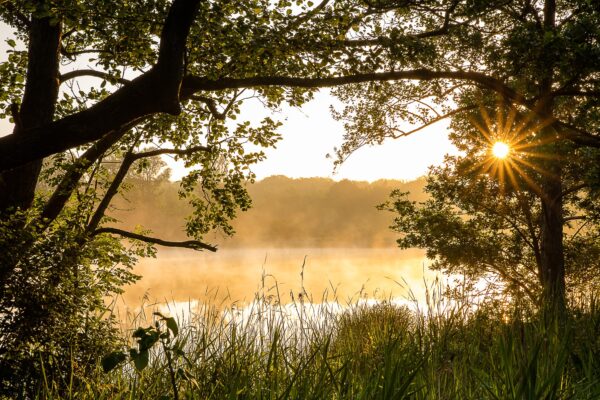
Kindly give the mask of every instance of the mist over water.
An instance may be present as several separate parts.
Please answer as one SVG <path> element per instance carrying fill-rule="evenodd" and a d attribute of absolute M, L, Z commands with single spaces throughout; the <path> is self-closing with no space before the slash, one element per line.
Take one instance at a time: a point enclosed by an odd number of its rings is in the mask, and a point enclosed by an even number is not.
<path fill-rule="evenodd" d="M 395 215 L 377 210 L 376 206 L 386 201 L 392 189 L 410 191 L 412 200 L 423 200 L 423 179 L 410 182 L 390 181 L 362 182 L 312 178 L 294 179 L 275 175 L 247 187 L 254 203 L 250 210 L 239 214 L 232 224 L 237 234 L 231 237 L 215 234 L 206 235 L 205 241 L 220 246 L 217 253 L 160 248 L 156 259 L 141 259 L 133 271 L 143 278 L 126 289 L 122 299 L 128 308 L 134 309 L 144 303 L 191 302 L 233 304 L 250 304 L 258 293 L 283 304 L 305 297 L 301 300 L 316 303 L 331 301 L 343 304 L 363 299 L 405 298 L 410 288 L 416 298 L 423 298 L 424 286 L 423 279 L 432 280 L 435 275 L 428 271 L 424 250 L 402 250 L 396 247 L 397 234 L 389 230 Z M 139 224 L 151 230 L 154 236 L 172 239 L 184 240 L 182 223 L 191 211 L 177 197 L 178 184 L 164 180 L 132 182 L 133 188 L 127 195 L 128 201 L 115 208 L 114 216 L 124 229 L 132 230 Z"/>
<path fill-rule="evenodd" d="M 156 259 L 144 259 L 133 270 L 143 278 L 126 290 L 122 298 L 128 307 L 140 306 L 145 295 L 150 302 L 183 302 L 188 301 L 238 303 L 248 303 L 254 300 L 256 293 L 263 293 L 284 303 L 297 300 L 300 293 L 310 302 L 332 301 L 347 303 L 362 299 L 398 297 L 407 297 L 409 288 L 419 298 L 423 289 L 423 278 L 431 280 L 435 275 L 425 268 L 426 260 L 423 250 L 402 250 L 394 248 L 257 248 L 222 249 L 215 254 L 186 251 L 161 250 Z"/>

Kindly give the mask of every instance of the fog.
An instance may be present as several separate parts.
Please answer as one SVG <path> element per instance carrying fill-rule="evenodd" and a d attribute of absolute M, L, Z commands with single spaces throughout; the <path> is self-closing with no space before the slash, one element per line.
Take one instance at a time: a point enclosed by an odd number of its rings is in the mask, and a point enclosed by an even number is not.
<path fill-rule="evenodd" d="M 156 259 L 145 259 L 135 267 L 135 272 L 142 275 L 142 279 L 128 288 L 123 296 L 124 303 L 131 307 L 141 304 L 144 295 L 152 302 L 186 301 L 193 300 L 216 303 L 251 302 L 258 292 L 285 303 L 298 299 L 299 294 L 309 297 L 308 301 L 319 302 L 324 300 L 345 303 L 352 302 L 360 298 L 373 298 L 406 297 L 410 288 L 418 298 L 422 296 L 424 278 L 431 280 L 434 274 L 423 269 L 426 262 L 423 250 L 335 248 L 321 249 L 297 249 L 225 249 L 214 254 L 183 251 L 161 251 Z"/>
<path fill-rule="evenodd" d="M 412 199 L 419 200 L 424 198 L 423 190 L 424 180 L 408 182 L 384 180 L 371 183 L 343 180 L 338 182 L 324 178 L 306 178 L 294 179 L 275 175 L 247 187 L 253 203 L 250 210 L 240 213 L 233 223 L 236 233 L 233 237 L 226 237 L 218 232 L 207 235 L 205 240 L 224 249 L 237 247 L 250 248 L 330 248 L 334 247 L 349 248 L 394 248 L 397 235 L 389 230 L 394 217 L 391 213 L 377 210 L 376 206 L 386 201 L 393 188 L 411 192 Z M 131 229 L 139 225 L 152 231 L 154 235 L 173 240 L 184 240 L 184 220 L 191 210 L 178 196 L 178 184 L 164 177 L 160 179 L 140 179 L 130 182 L 133 187 L 117 204 L 110 215 L 121 221 L 120 228 Z"/>
<path fill-rule="evenodd" d="M 423 297 L 423 279 L 432 279 L 434 275 L 426 270 L 427 261 L 423 250 L 399 250 L 395 243 L 396 234 L 389 230 L 394 215 L 376 209 L 376 205 L 385 201 L 392 189 L 411 190 L 414 199 L 422 199 L 423 182 L 378 181 L 373 183 L 346 181 L 337 182 L 324 178 L 294 179 L 279 176 L 266 179 L 248 187 L 253 200 L 253 208 L 239 216 L 233 224 L 237 232 L 233 239 L 216 233 L 206 238 L 207 242 L 219 245 L 218 253 L 160 249 L 156 259 L 142 259 L 133 270 L 143 278 L 135 284 L 127 287 L 122 299 L 128 307 L 134 308 L 145 302 L 178 302 L 193 301 L 229 304 L 236 302 L 249 304 L 258 292 L 283 303 L 298 300 L 299 293 L 313 302 L 332 301 L 347 303 L 362 299 L 405 298 L 411 289 L 415 297 Z M 177 185 L 165 179 L 136 183 L 113 215 L 121 221 L 121 226 L 127 228 L 140 224 L 153 230 L 153 235 L 173 239 L 182 239 L 182 226 L 187 208 L 177 203 Z"/>

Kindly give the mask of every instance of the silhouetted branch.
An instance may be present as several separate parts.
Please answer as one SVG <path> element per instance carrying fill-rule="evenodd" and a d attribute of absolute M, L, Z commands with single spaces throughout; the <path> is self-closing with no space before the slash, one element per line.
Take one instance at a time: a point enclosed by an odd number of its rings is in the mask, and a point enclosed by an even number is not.
<path fill-rule="evenodd" d="M 182 241 L 179 242 L 175 241 L 168 241 L 157 238 L 150 237 L 115 228 L 105 227 L 93 231 L 91 235 L 94 236 L 101 234 L 115 234 L 123 237 L 148 243 L 156 244 L 161 246 L 170 247 L 175 247 L 192 249 L 197 251 L 206 250 L 213 252 L 217 251 L 216 247 L 196 240 Z"/>
<path fill-rule="evenodd" d="M 165 154 L 184 155 L 188 155 L 193 154 L 199 152 L 207 152 L 211 151 L 211 148 L 206 146 L 196 146 L 185 149 L 161 149 L 151 150 L 139 153 L 135 153 L 131 155 L 133 161 L 143 158 L 151 157 Z"/>
<path fill-rule="evenodd" d="M 88 69 L 84 69 L 82 70 L 76 70 L 68 72 L 61 74 L 59 78 L 61 83 L 73 79 L 80 77 L 94 77 L 110 81 L 115 81 L 122 84 L 126 84 L 132 81 L 122 78 L 113 76 L 105 72 Z"/>
<path fill-rule="evenodd" d="M 391 136 L 395 139 L 402 137 L 408 136 L 436 123 L 443 120 L 451 117 L 459 113 L 463 112 L 477 108 L 477 106 L 464 106 L 466 107 L 461 107 L 451 111 L 446 114 L 436 117 L 430 120 L 416 128 L 409 131 L 400 131 L 400 134 Z"/>

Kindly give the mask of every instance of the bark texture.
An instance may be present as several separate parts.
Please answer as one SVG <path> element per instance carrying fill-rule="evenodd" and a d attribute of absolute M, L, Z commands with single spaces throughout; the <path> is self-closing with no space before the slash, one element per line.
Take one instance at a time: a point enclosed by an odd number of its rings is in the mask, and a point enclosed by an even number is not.
<path fill-rule="evenodd" d="M 52 123 L 59 86 L 59 56 L 61 33 L 61 27 L 59 23 L 52 23 L 51 18 L 35 19 L 31 21 L 30 31 L 29 55 L 25 90 L 22 104 L 19 111 L 17 105 L 13 107 L 14 111 L 15 127 L 12 136 L 28 140 L 36 140 L 41 133 L 34 129 Z M 17 208 L 26 209 L 31 206 L 42 163 L 42 159 L 34 159 L 16 168 L 0 173 L 0 213 Z"/>

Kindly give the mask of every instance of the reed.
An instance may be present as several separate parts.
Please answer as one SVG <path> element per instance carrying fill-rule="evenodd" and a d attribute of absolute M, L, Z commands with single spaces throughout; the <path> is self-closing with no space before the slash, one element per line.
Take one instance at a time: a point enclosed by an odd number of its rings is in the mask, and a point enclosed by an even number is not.
<path fill-rule="evenodd" d="M 600 309 L 594 296 L 581 297 L 571 306 L 567 322 L 559 329 L 536 317 L 535 312 L 525 312 L 518 304 L 503 303 L 500 310 L 498 303 L 467 295 L 448 298 L 439 283 L 428 287 L 425 302 L 410 301 L 400 304 L 391 299 L 368 301 L 360 297 L 344 304 L 325 295 L 316 302 L 305 292 L 290 303 L 283 303 L 279 295 L 263 291 L 248 305 L 233 304 L 225 307 L 223 303 L 189 304 L 185 314 L 178 317 L 178 334 L 169 338 L 171 345 L 151 347 L 148 366 L 139 372 L 132 363 L 123 363 L 109 373 L 103 372 L 99 364 L 94 373 L 76 382 L 70 381 L 66 391 L 63 382 L 43 381 L 37 398 L 150 399 L 166 398 L 195 399 L 536 399 L 600 399 Z M 136 325 L 153 324 L 152 316 L 139 314 L 132 317 Z M 131 331 L 124 331 L 124 338 L 131 336 Z"/>

